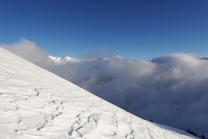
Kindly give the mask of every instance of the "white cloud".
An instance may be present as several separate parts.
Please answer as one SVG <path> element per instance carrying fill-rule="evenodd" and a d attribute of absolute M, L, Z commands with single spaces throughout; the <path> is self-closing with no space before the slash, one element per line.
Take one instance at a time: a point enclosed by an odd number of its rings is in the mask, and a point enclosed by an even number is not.
<path fill-rule="evenodd" d="M 30 41 L 26 39 L 20 39 L 20 41 L 16 43 L 9 45 L 0 45 L 0 47 L 2 47 L 12 52 L 17 55 L 21 56 L 22 58 L 27 59 L 27 60 L 39 65 L 41 64 L 42 65 L 46 63 L 44 62 L 48 59 L 48 55 L 46 51 L 37 46 L 35 42 Z"/>

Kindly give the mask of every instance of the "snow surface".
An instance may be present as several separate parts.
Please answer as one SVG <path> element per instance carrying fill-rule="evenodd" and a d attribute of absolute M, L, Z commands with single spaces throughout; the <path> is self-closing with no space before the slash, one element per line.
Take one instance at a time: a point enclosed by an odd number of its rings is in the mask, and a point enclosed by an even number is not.
<path fill-rule="evenodd" d="M 71 83 L 15 55 L 7 51 L 0 47 L 0 139 L 7 139 L 72 139 L 76 138 L 89 139 L 182 139 L 180 138 L 187 139 L 196 138 L 184 131 L 171 127 L 150 122 L 135 116 L 98 97 Z"/>

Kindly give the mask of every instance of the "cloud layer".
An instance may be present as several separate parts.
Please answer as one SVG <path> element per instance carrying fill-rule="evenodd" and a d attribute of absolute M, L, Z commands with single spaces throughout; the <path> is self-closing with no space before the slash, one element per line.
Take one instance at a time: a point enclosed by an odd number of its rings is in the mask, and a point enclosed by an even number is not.
<path fill-rule="evenodd" d="M 47 52 L 36 45 L 36 43 L 23 38 L 18 42 L 13 44 L 7 45 L 9 44 L 1 44 L 0 47 L 4 47 L 3 48 L 8 50 L 13 53 L 20 56 L 25 59 L 27 59 L 27 60 L 40 66 L 44 66 L 47 60 L 48 60 L 48 56 Z"/>
<path fill-rule="evenodd" d="M 84 61 L 80 63 L 73 63 L 59 64 L 49 60 L 47 52 L 38 47 L 35 43 L 25 39 L 21 39 L 20 42 L 10 45 L 0 45 L 0 46 L 46 69 L 80 86 L 100 97 L 142 118 L 184 129 L 190 129 L 200 134 L 204 134 L 208 136 L 208 86 L 207 88 L 208 80 L 208 61 L 204 58 L 200 58 L 194 55 L 177 53 L 168 55 L 150 60 L 144 60 L 112 59 L 104 60 L 100 59 L 92 61 Z M 92 52 L 93 56 L 96 54 Z"/>

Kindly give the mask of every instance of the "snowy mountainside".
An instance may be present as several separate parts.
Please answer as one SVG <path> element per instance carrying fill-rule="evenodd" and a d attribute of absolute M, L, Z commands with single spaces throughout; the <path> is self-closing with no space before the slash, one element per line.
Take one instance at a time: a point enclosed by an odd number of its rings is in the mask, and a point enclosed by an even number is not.
<path fill-rule="evenodd" d="M 84 139 L 189 139 L 196 138 L 184 131 L 171 127 L 150 122 L 135 116 L 98 97 L 71 83 L 25 60 L 7 51 L 0 47 L 0 138 L 3 139 L 73 139 L 77 138 Z"/>

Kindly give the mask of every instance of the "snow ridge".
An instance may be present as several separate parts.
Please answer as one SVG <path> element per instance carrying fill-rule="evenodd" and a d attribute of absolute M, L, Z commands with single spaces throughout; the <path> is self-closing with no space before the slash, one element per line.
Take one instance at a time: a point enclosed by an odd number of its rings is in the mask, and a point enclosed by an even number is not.
<path fill-rule="evenodd" d="M 122 59 L 122 57 L 117 55 L 114 55 L 110 57 L 101 57 L 86 59 L 76 59 L 68 56 L 58 57 L 49 56 L 49 59 L 54 62 L 59 64 L 74 63 L 88 62 L 92 61 L 101 60 L 105 60 L 118 59 Z"/>
<path fill-rule="evenodd" d="M 180 138 L 187 139 L 196 138 L 184 131 L 167 126 L 149 122 L 133 115 L 99 98 L 79 87 L 33 64 L 7 51 L 0 47 L 0 138 L 3 139 L 52 139 L 105 139 L 182 139 Z"/>

